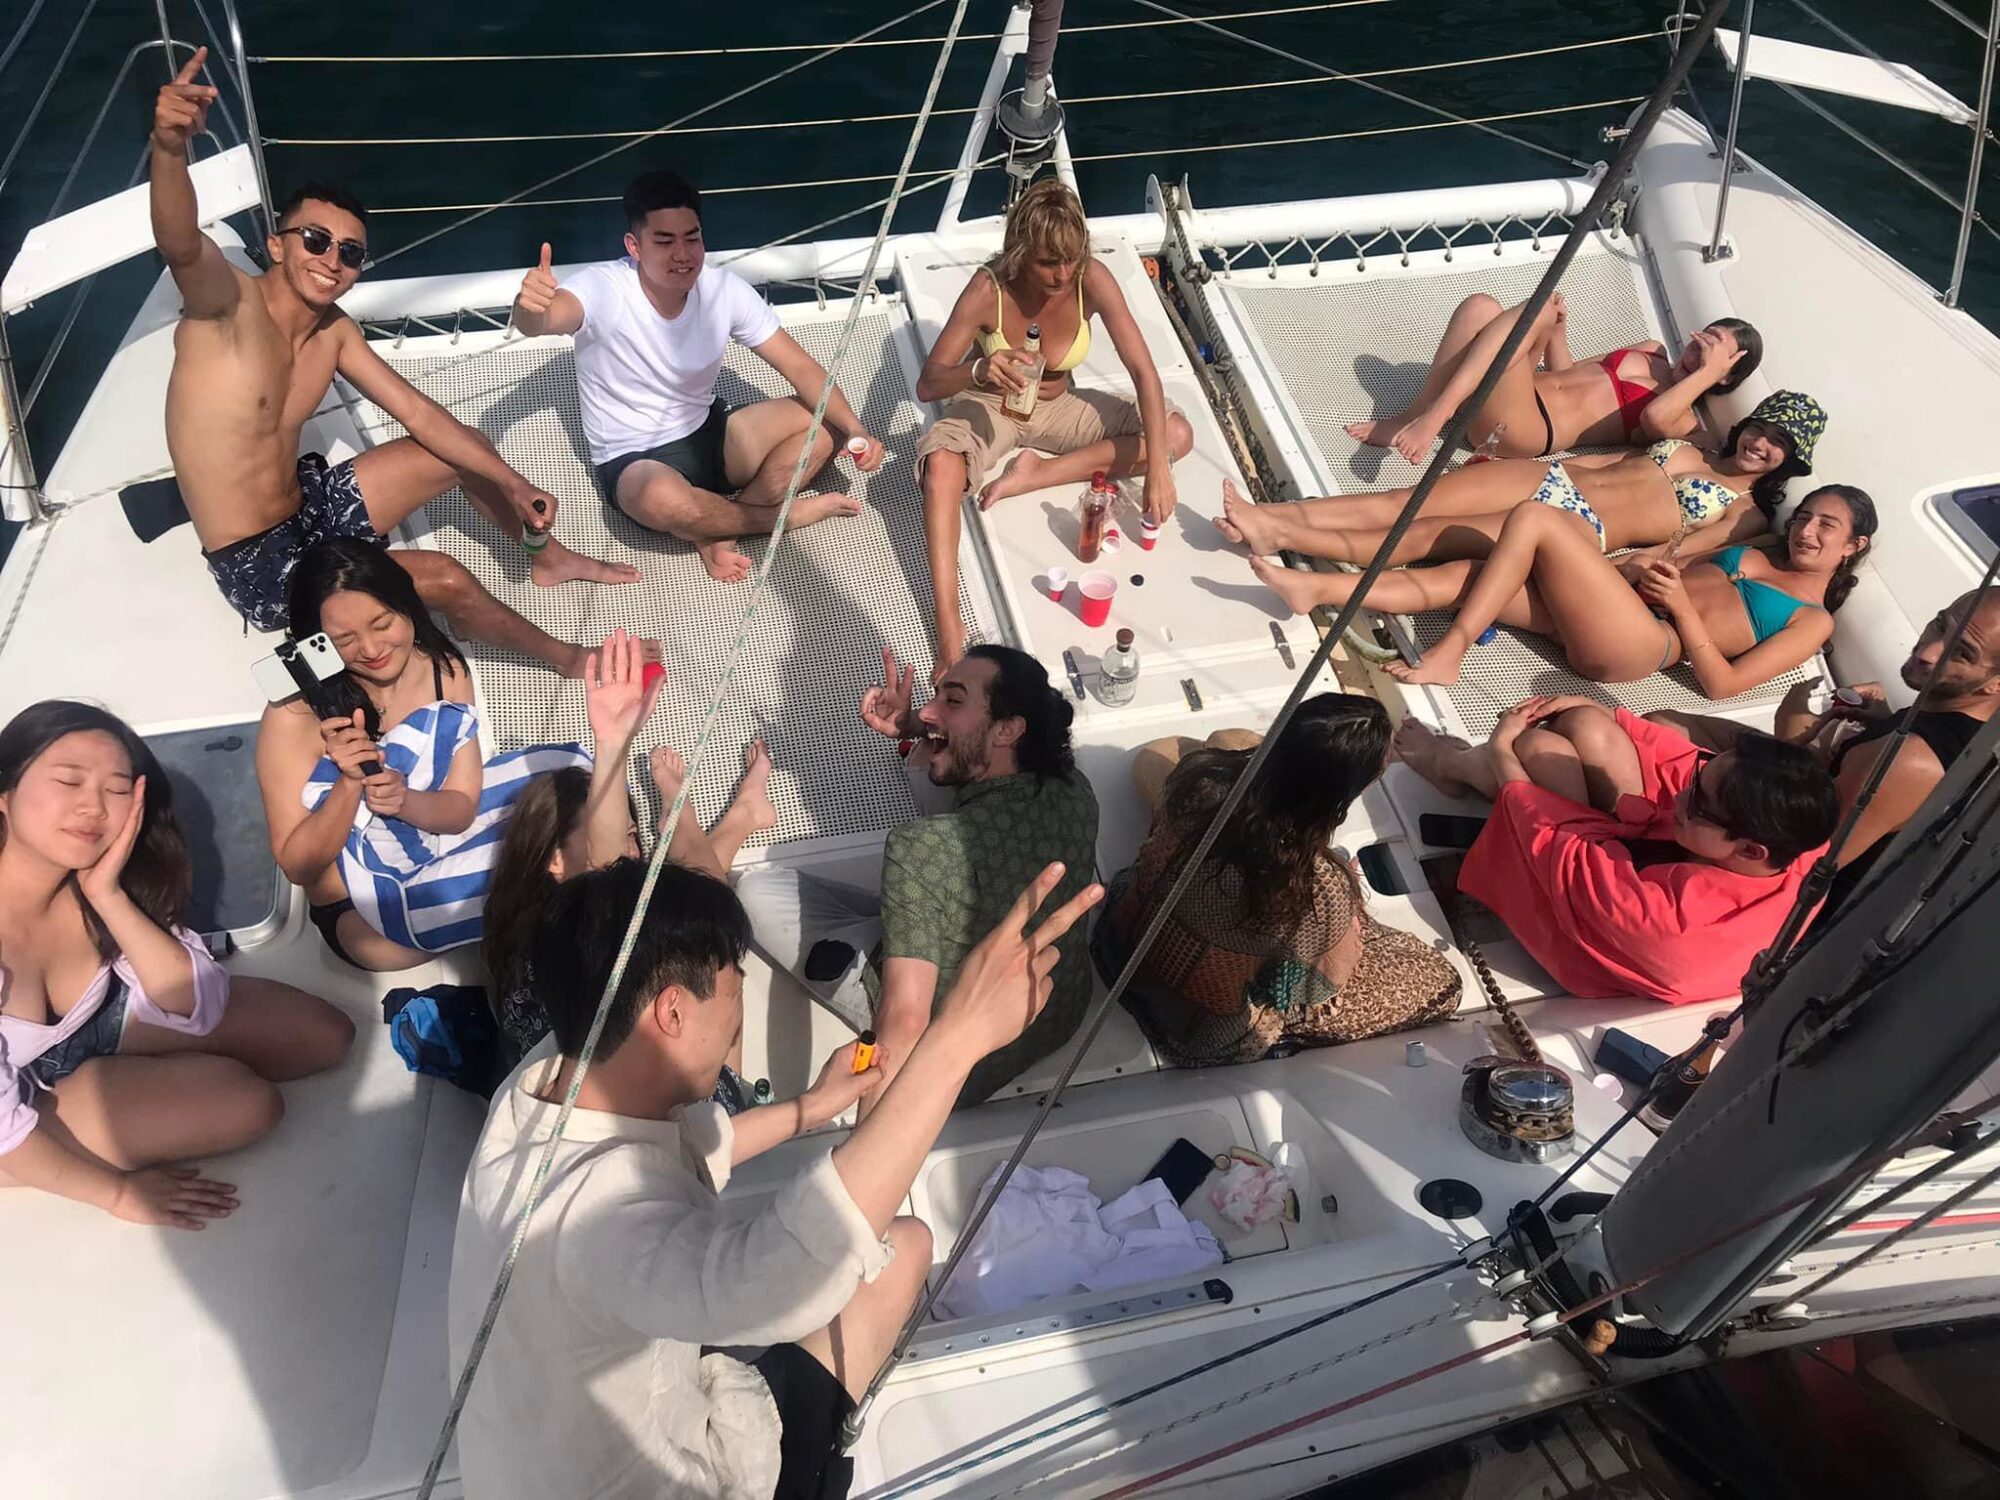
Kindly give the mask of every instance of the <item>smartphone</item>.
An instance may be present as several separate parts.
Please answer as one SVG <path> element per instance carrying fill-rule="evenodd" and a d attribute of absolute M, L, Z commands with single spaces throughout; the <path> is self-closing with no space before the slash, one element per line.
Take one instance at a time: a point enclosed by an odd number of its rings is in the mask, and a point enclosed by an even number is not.
<path fill-rule="evenodd" d="M 1212 1156 L 1184 1138 L 1178 1138 L 1146 1175 L 1147 1179 L 1158 1178 L 1166 1186 L 1177 1205 L 1182 1204 L 1198 1189 L 1214 1169 L 1215 1164 Z"/>
<path fill-rule="evenodd" d="M 1486 819 L 1460 815 L 1424 813 L 1419 815 L 1419 838 L 1422 843 L 1433 848 L 1470 849 L 1486 825 Z"/>
<path fill-rule="evenodd" d="M 295 666 L 313 683 L 326 681 L 345 670 L 344 663 L 326 633 L 318 633 L 295 642 L 288 639 L 271 655 L 254 662 L 251 669 L 254 680 L 270 702 L 278 703 L 300 695 L 306 688 Z"/>

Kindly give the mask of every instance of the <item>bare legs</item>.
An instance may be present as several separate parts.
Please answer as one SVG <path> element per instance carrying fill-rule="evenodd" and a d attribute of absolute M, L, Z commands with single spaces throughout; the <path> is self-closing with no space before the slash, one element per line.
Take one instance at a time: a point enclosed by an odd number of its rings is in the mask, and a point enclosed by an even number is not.
<path fill-rule="evenodd" d="M 890 1352 L 932 1266 L 932 1236 L 920 1219 L 901 1215 L 892 1221 L 887 1236 L 896 1253 L 892 1261 L 873 1282 L 861 1282 L 849 1302 L 832 1324 L 798 1341 L 800 1346 L 838 1379 L 849 1395 L 858 1401 Z"/>
<path fill-rule="evenodd" d="M 1260 555 L 1286 551 L 1344 561 L 1369 561 L 1412 494 L 1406 488 L 1353 497 L 1321 497 L 1297 502 L 1257 505 L 1226 479 L 1224 487 L 1224 514 L 1217 524 L 1226 536 Z M 1516 460 L 1471 465 L 1442 477 L 1426 499 L 1423 511 L 1393 558 L 1397 563 L 1440 555 L 1420 550 L 1411 537 L 1423 536 L 1430 547 L 1453 534 L 1442 522 L 1468 520 L 1495 537 L 1506 512 L 1527 502 L 1548 473 L 1546 463 Z M 1470 533 L 1459 533 L 1462 547 L 1474 548 Z M 1455 555 L 1484 556 L 1485 546 Z"/>
<path fill-rule="evenodd" d="M 1515 742 L 1515 753 L 1534 784 L 1572 800 L 1608 812 L 1621 796 L 1643 792 L 1643 776 L 1635 747 L 1609 711 L 1595 706 L 1578 706 L 1524 732 Z M 1405 719 L 1392 740 L 1395 756 L 1447 795 L 1494 797 L 1499 789 L 1489 748 L 1438 733 L 1415 719 Z"/>
<path fill-rule="evenodd" d="M 1455 684 L 1463 654 L 1488 627 L 1502 620 L 1519 595 L 1532 584 L 1535 597 L 1577 674 L 1598 681 L 1633 681 L 1657 670 L 1677 642 L 1604 555 L 1589 527 L 1579 519 L 1547 505 L 1527 505 L 1510 512 L 1490 557 L 1480 566 L 1459 603 L 1454 624 L 1415 668 L 1393 663 L 1387 670 L 1405 684 Z"/>
<path fill-rule="evenodd" d="M 940 449 L 923 458 L 920 469 L 927 556 L 932 588 L 935 624 L 933 683 L 942 677 L 964 655 L 965 639 L 960 610 L 958 563 L 962 499 L 968 487 L 968 468 L 964 455 Z"/>
<path fill-rule="evenodd" d="M 566 678 L 582 677 L 590 648 L 561 642 L 495 599 L 464 566 L 443 552 L 415 549 L 395 549 L 390 555 L 408 572 L 425 603 L 444 614 L 457 635 L 545 662 Z"/>
<path fill-rule="evenodd" d="M 669 846 L 669 857 L 679 864 L 725 879 L 743 843 L 752 833 L 776 826 L 777 814 L 767 791 L 772 764 L 763 740 L 757 738 L 744 748 L 745 773 L 733 800 L 713 828 L 704 833 L 697 820 L 685 808 Z M 661 798 L 662 826 L 673 801 L 686 781 L 687 767 L 679 752 L 663 744 L 652 751 L 648 764 Z"/>
<path fill-rule="evenodd" d="M 979 493 L 979 509 L 986 510 L 1003 498 L 1041 488 L 1086 481 L 1099 470 L 1116 479 L 1141 471 L 1146 461 L 1146 441 L 1142 434 L 1134 434 L 1101 440 L 1069 452 L 1046 458 L 1034 451 L 1024 449 Z M 1176 463 L 1192 450 L 1192 429 L 1181 414 L 1171 413 L 1168 420 L 1169 452 Z"/>
<path fill-rule="evenodd" d="M 1475 294 L 1461 302 L 1449 322 L 1423 387 L 1407 409 L 1395 415 L 1347 425 L 1349 434 L 1372 446 L 1391 447 L 1412 464 L 1423 462 L 1449 418 L 1475 389 L 1518 319 L 1521 308 L 1505 309 L 1489 295 Z M 1505 424 L 1517 452 L 1538 451 L 1543 440 L 1540 413 L 1535 409 L 1533 379 L 1536 363 L 1555 323 L 1556 307 L 1551 301 L 1523 341 L 1486 404 L 1475 414 L 1468 434 L 1481 438 L 1497 424 Z"/>
<path fill-rule="evenodd" d="M 481 475 L 458 471 L 410 438 L 402 438 L 355 456 L 355 472 L 372 522 L 385 535 L 429 501 L 457 486 L 508 540 L 518 541 L 523 523 L 500 490 Z M 622 585 L 639 579 L 639 570 L 631 565 L 611 563 L 578 555 L 552 536 L 539 552 L 532 554 L 531 577 L 536 584 L 545 587 L 576 580 Z M 491 452 L 492 444 L 475 429 L 472 435 Z"/>
<path fill-rule="evenodd" d="M 1461 608 L 1479 571 L 1478 564 L 1463 561 L 1428 567 L 1391 570 L 1380 575 L 1366 599 L 1368 609 L 1399 614 Z M 1259 579 L 1272 588 L 1295 614 L 1304 614 L 1320 604 L 1336 609 L 1346 604 L 1360 582 L 1359 573 L 1320 573 L 1289 569 L 1265 559 L 1253 557 L 1249 563 Z M 1554 623 L 1538 600 L 1532 581 L 1505 602 L 1497 618 L 1500 623 L 1560 639 Z"/>
<path fill-rule="evenodd" d="M 693 544 L 708 574 L 717 581 L 732 582 L 748 578 L 751 560 L 735 545 L 738 537 L 770 534 L 810 425 L 810 411 L 793 398 L 781 398 L 751 404 L 731 414 L 724 435 L 724 478 L 741 489 L 733 499 L 693 485 L 674 468 L 649 460 L 631 464 L 619 478 L 617 507 L 641 525 Z M 802 490 L 795 499 L 786 527 L 793 531 L 834 516 L 859 514 L 859 501 L 844 495 L 808 494 Z M 835 450 L 831 436 L 822 427 L 806 466 L 807 479 L 823 469 Z"/>

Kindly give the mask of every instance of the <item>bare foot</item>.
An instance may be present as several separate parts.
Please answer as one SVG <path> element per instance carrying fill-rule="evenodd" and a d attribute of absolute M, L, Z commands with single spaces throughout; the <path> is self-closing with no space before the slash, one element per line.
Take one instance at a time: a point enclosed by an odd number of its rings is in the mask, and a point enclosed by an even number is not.
<path fill-rule="evenodd" d="M 1003 469 L 1002 473 L 985 486 L 979 493 L 978 508 L 983 511 L 1002 499 L 1041 487 L 1037 474 L 1049 461 L 1033 451 L 1023 450 Z"/>
<path fill-rule="evenodd" d="M 648 761 L 649 769 L 656 787 L 662 799 L 662 815 L 685 783 L 687 772 L 686 763 L 678 751 L 669 745 L 663 744 L 651 750 Z"/>
<path fill-rule="evenodd" d="M 745 772 L 728 811 L 747 818 L 749 830 L 758 831 L 774 828 L 778 821 L 778 813 L 769 796 L 769 781 L 772 771 L 772 761 L 763 739 L 753 739 L 744 749 Z"/>
<path fill-rule="evenodd" d="M 1304 615 L 1317 605 L 1329 602 L 1324 596 L 1329 584 L 1335 584 L 1340 575 L 1323 574 L 1291 569 L 1264 557 L 1252 556 L 1249 560 L 1250 567 L 1259 579 L 1274 591 L 1293 614 Z"/>
<path fill-rule="evenodd" d="M 1449 756 L 1470 748 L 1467 742 L 1455 736 L 1443 735 L 1412 717 L 1406 717 L 1392 736 L 1391 746 L 1395 758 L 1406 764 L 1446 796 L 1467 796 L 1472 789 L 1465 782 L 1447 773 L 1443 768 Z"/>
<path fill-rule="evenodd" d="M 838 493 L 801 492 L 795 499 L 787 526 L 788 531 L 797 530 L 835 516 L 854 516 L 860 513 L 862 506 L 858 498 Z"/>
<path fill-rule="evenodd" d="M 1461 662 L 1466 648 L 1454 631 L 1448 633 L 1423 653 L 1419 662 L 1415 666 L 1393 661 L 1385 669 L 1389 675 L 1405 685 L 1455 685 L 1459 679 Z"/>
<path fill-rule="evenodd" d="M 1216 522 L 1218 529 L 1233 542 L 1247 546 L 1253 554 L 1272 555 L 1284 546 L 1282 523 L 1275 512 L 1279 507 L 1258 505 L 1243 494 L 1230 479 L 1225 479 L 1223 490 L 1223 514 Z"/>
<path fill-rule="evenodd" d="M 531 580 L 538 586 L 549 587 L 570 581 L 585 581 L 608 584 L 623 584 L 638 581 L 641 576 L 639 568 L 628 564 L 607 562 L 577 553 L 551 537 L 542 551 L 534 555 L 531 567 Z"/>
<path fill-rule="evenodd" d="M 1426 462 L 1444 423 L 1445 415 L 1426 412 L 1420 414 L 1402 426 L 1393 436 L 1389 446 L 1411 464 L 1420 466 Z"/>
<path fill-rule="evenodd" d="M 739 582 L 748 577 L 751 571 L 750 557 L 741 552 L 733 540 L 726 539 L 695 544 L 696 550 L 709 576 L 719 582 Z"/>
<path fill-rule="evenodd" d="M 1404 412 L 1396 415 L 1345 424 L 1345 431 L 1360 442 L 1371 446 L 1387 448 L 1392 446 L 1397 435 L 1409 422 L 1412 413 Z"/>

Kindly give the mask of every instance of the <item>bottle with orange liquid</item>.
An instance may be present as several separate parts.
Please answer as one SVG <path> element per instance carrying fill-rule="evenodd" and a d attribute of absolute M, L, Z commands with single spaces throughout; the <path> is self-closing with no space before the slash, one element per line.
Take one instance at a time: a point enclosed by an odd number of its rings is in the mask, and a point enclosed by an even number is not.
<path fill-rule="evenodd" d="M 1046 362 L 1041 352 L 1041 332 L 1037 324 L 1029 324 L 1022 351 L 1031 359 L 1031 367 L 1026 373 L 1026 382 L 1021 390 L 1007 394 L 1002 402 L 1003 408 L 1010 417 L 1024 424 L 1032 419 L 1039 397 L 1039 387 L 1046 368 Z"/>
<path fill-rule="evenodd" d="M 1085 563 L 1095 562 L 1100 554 L 1115 492 L 1103 470 L 1093 474 L 1082 503 L 1078 556 Z"/>

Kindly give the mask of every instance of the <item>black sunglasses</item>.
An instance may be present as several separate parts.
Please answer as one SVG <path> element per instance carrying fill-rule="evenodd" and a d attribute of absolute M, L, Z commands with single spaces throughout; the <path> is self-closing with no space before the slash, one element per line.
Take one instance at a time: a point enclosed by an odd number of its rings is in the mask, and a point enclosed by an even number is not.
<path fill-rule="evenodd" d="M 1703 790 L 1702 777 L 1709 764 L 1717 758 L 1718 752 L 1705 749 L 1696 749 L 1695 773 L 1686 787 L 1686 814 L 1690 821 L 1704 822 L 1725 832 L 1730 832 L 1726 815 L 1710 803 Z"/>
<path fill-rule="evenodd" d="M 299 236 L 303 247 L 309 255 L 324 255 L 335 243 L 333 235 L 323 227 L 315 225 L 285 227 L 277 232 L 282 236 L 295 234 Z M 361 270 L 368 260 L 367 245 L 351 239 L 341 239 L 338 243 L 338 257 L 341 264 L 351 270 Z"/>

